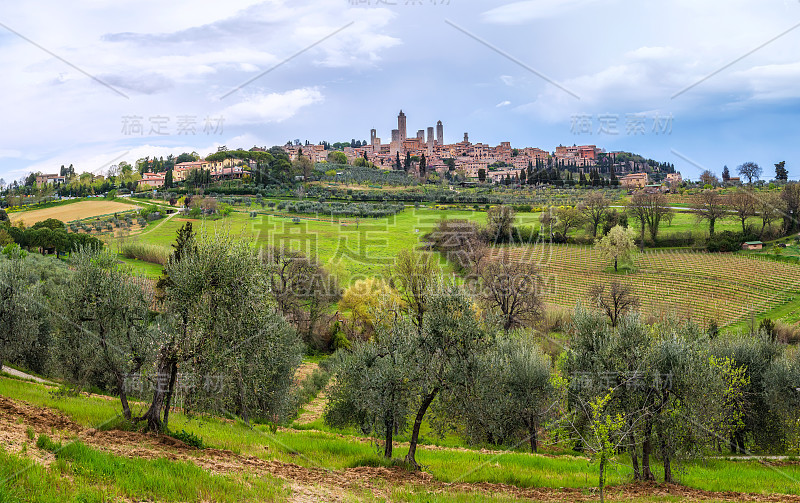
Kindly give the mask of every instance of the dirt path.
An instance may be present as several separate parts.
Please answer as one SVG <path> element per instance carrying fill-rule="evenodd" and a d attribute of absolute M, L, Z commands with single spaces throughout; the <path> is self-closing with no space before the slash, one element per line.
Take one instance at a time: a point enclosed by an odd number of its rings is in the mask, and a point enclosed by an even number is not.
<path fill-rule="evenodd" d="M 319 367 L 318 363 L 312 362 L 303 362 L 298 368 L 295 373 L 295 382 L 298 386 L 301 384 L 312 375 L 314 371 L 318 369 Z"/>
<path fill-rule="evenodd" d="M 35 448 L 35 441 L 27 434 L 30 428 L 38 435 L 44 433 L 63 443 L 77 438 L 91 447 L 120 456 L 132 458 L 161 459 L 190 462 L 211 472 L 223 474 L 245 471 L 257 474 L 267 474 L 286 480 L 293 491 L 290 501 L 301 503 L 323 501 L 341 502 L 354 500 L 353 495 L 390 499 L 393 488 L 402 487 L 416 491 L 424 490 L 436 493 L 477 492 L 492 495 L 552 502 L 581 502 L 596 501 L 597 496 L 592 489 L 552 488 L 521 488 L 509 485 L 489 483 L 459 483 L 449 484 L 434 480 L 431 475 L 417 472 L 413 473 L 401 468 L 360 467 L 337 470 L 303 466 L 250 456 L 238 455 L 230 451 L 215 449 L 197 450 L 169 437 L 121 431 L 101 431 L 83 428 L 59 412 L 0 396 L 0 441 L 5 449 L 20 453 L 24 444 L 30 461 L 46 465 L 52 462 L 53 456 Z M 611 499 L 622 499 L 671 496 L 690 501 L 744 501 L 800 503 L 800 496 L 747 494 L 728 492 L 709 492 L 675 485 L 655 484 L 628 484 L 609 488 L 606 495 Z"/>
<path fill-rule="evenodd" d="M 0 370 L 8 374 L 22 379 L 31 380 L 36 381 L 34 382 L 50 385 L 56 385 L 56 383 L 31 375 L 7 366 L 3 366 Z"/>
<path fill-rule="evenodd" d="M 151 233 L 165 224 L 171 219 L 180 214 L 177 210 L 176 212 L 171 214 L 167 216 L 160 222 L 155 226 L 148 230 L 135 234 L 130 234 L 130 236 L 140 237 L 147 234 Z"/>
<path fill-rule="evenodd" d="M 330 381 L 321 392 L 310 402 L 303 406 L 303 411 L 294 422 L 294 424 L 301 425 L 305 425 L 313 423 L 322 417 L 327 401 L 326 391 L 330 388 Z M 307 362 L 299 367 L 295 375 L 295 380 L 299 386 L 305 379 L 310 378 L 314 371 L 320 367 L 317 363 Z"/>

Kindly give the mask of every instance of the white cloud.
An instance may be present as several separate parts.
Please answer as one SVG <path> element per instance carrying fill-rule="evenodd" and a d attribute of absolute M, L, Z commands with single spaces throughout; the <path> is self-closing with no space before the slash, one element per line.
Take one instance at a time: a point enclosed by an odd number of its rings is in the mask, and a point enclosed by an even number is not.
<path fill-rule="evenodd" d="M 295 115 L 301 108 L 322 102 L 324 98 L 320 90 L 316 88 L 301 88 L 282 93 L 258 94 L 246 97 L 243 101 L 232 106 L 225 108 L 221 113 L 226 123 L 234 125 L 267 123 L 284 121 Z"/>
<path fill-rule="evenodd" d="M 22 152 L 18 150 L 12 149 L 0 149 L 0 158 L 17 158 L 22 157 Z"/>
<path fill-rule="evenodd" d="M 496 108 L 500 108 L 505 107 L 511 105 L 511 102 L 507 100 L 501 102 L 496 105 Z"/>
<path fill-rule="evenodd" d="M 484 21 L 491 23 L 504 24 L 522 24 L 533 20 L 556 17 L 563 15 L 563 14 L 582 7 L 596 0 L 525 0 L 511 3 L 485 11 L 482 15 Z"/>

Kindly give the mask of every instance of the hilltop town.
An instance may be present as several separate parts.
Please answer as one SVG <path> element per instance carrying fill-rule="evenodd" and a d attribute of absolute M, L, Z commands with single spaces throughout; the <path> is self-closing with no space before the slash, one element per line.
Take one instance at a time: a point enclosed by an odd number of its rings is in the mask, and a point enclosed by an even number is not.
<path fill-rule="evenodd" d="M 416 135 L 409 138 L 406 114 L 401 110 L 397 117 L 397 128 L 391 130 L 391 141 L 385 144 L 377 135 L 377 129 L 371 129 L 369 142 L 356 141 L 342 148 L 349 164 L 357 158 L 362 157 L 377 167 L 385 169 L 404 169 L 406 157 L 410 158 L 412 171 L 423 178 L 427 173 L 462 172 L 468 179 L 501 183 L 509 179 L 518 181 L 524 170 L 526 176 L 532 172 L 540 172 L 546 169 L 557 169 L 565 173 L 587 174 L 594 169 L 607 176 L 620 175 L 620 186 L 642 187 L 652 181 L 678 185 L 683 180 L 671 164 L 661 163 L 622 151 L 608 152 L 594 145 L 557 146 L 552 153 L 537 147 L 513 148 L 510 142 L 503 142 L 493 147 L 484 143 L 471 143 L 467 131 L 463 135 L 463 141 L 456 143 L 446 143 L 444 137 L 444 125 L 440 119 L 436 125 L 417 130 Z M 293 160 L 301 154 L 310 158 L 312 162 L 327 162 L 331 146 L 325 142 L 315 145 L 297 140 L 283 146 Z M 639 174 L 625 179 L 625 174 L 646 173 L 647 177 Z"/>

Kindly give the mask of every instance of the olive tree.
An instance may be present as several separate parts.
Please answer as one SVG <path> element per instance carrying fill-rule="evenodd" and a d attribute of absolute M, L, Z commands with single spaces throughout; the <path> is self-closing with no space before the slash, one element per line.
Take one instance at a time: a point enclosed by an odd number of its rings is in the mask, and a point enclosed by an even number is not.
<path fill-rule="evenodd" d="M 261 267 L 262 261 L 249 242 L 234 239 L 224 234 L 212 235 L 202 234 L 178 261 L 170 262 L 165 269 L 171 280 L 165 289 L 164 299 L 165 315 L 155 375 L 156 385 L 150 408 L 144 417 L 150 429 L 160 431 L 166 427 L 172 392 L 180 368 L 186 394 L 186 407 L 191 410 L 234 414 L 247 421 L 253 418 L 275 422 L 282 420 L 289 412 L 290 394 L 294 373 L 302 358 L 302 344 L 295 330 L 276 309 L 269 290 L 269 273 Z"/>
<path fill-rule="evenodd" d="M 94 375 L 95 384 L 106 384 L 119 395 L 125 419 L 132 419 L 128 398 L 127 380 L 153 361 L 153 349 L 156 335 L 149 327 L 149 308 L 153 298 L 143 290 L 139 284 L 122 269 L 113 255 L 107 252 L 82 249 L 72 255 L 72 265 L 74 272 L 63 289 L 58 305 L 53 353 L 53 359 L 64 377 L 78 384 L 86 384 L 88 379 Z"/>
<path fill-rule="evenodd" d="M 718 397 L 710 398 L 704 383 L 714 374 L 698 371 L 704 368 L 703 350 L 706 336 L 694 325 L 670 321 L 648 327 L 635 315 L 624 315 L 615 329 L 605 323 L 600 315 L 578 309 L 573 318 L 572 339 L 564 367 L 569 379 L 568 411 L 564 416 L 570 431 L 577 435 L 581 446 L 596 450 L 604 447 L 596 439 L 596 411 L 591 405 L 603 401 L 603 417 L 621 416 L 625 423 L 615 430 L 612 439 L 615 450 L 625 449 L 630 454 L 636 479 L 654 480 L 650 466 L 651 456 L 657 453 L 664 464 L 665 481 L 672 481 L 672 462 L 684 456 L 696 454 L 695 448 L 707 429 L 702 422 L 708 405 L 718 401 Z"/>
<path fill-rule="evenodd" d="M 787 354 L 776 360 L 772 364 L 767 370 L 763 378 L 765 395 L 767 404 L 775 417 L 780 423 L 782 431 L 782 441 L 784 449 L 800 450 L 800 353 L 796 352 L 793 358 Z"/>
<path fill-rule="evenodd" d="M 334 371 L 335 377 L 324 416 L 325 423 L 335 426 L 356 425 L 366 432 L 372 432 L 384 438 L 384 457 L 391 458 L 393 451 L 393 435 L 405 431 L 412 408 L 412 389 L 408 384 L 413 377 L 411 363 L 417 335 L 416 328 L 408 317 L 401 317 L 396 322 L 379 324 L 376 336 L 367 341 L 355 340 L 350 350 L 342 350 L 335 355 Z"/>
<path fill-rule="evenodd" d="M 484 352 L 476 355 L 473 383 L 465 396 L 453 397 L 445 404 L 450 411 L 462 411 L 458 415 L 464 424 L 466 436 L 473 441 L 503 444 L 520 436 L 529 443 L 531 452 L 538 452 L 538 430 L 553 409 L 554 388 L 551 379 L 551 360 L 535 343 L 520 333 L 498 337 L 496 342 Z"/>
<path fill-rule="evenodd" d="M 710 352 L 717 358 L 729 358 L 736 367 L 742 367 L 746 369 L 745 377 L 748 382 L 743 391 L 745 400 L 743 408 L 744 413 L 741 427 L 731 433 L 730 444 L 732 452 L 747 452 L 752 449 L 752 445 L 747 446 L 749 440 L 762 449 L 780 451 L 782 440 L 782 434 L 779 425 L 771 411 L 766 397 L 765 376 L 775 361 L 779 358 L 781 351 L 780 345 L 771 339 L 769 335 L 763 332 L 715 339 Z"/>
<path fill-rule="evenodd" d="M 42 342 L 47 329 L 47 319 L 44 307 L 41 284 L 31 280 L 27 270 L 26 253 L 17 247 L 9 247 L 8 259 L 0 259 L 0 370 L 5 362 L 12 361 L 18 362 L 26 352 L 37 360 L 45 360 L 48 349 Z"/>
<path fill-rule="evenodd" d="M 423 324 L 423 330 L 418 335 L 410 364 L 413 377 L 409 382 L 413 390 L 412 405 L 416 413 L 414 418 L 406 461 L 413 468 L 419 468 L 415 458 L 422 421 L 435 398 L 442 392 L 449 392 L 467 386 L 473 368 L 470 364 L 474 357 L 490 344 L 493 335 L 484 325 L 475 311 L 471 297 L 462 289 L 454 287 L 434 294 L 429 301 Z"/>

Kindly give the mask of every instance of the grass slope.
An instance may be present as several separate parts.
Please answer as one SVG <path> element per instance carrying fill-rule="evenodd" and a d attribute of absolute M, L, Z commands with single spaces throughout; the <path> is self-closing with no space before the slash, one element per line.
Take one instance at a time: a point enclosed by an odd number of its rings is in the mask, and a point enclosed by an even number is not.
<path fill-rule="evenodd" d="M 12 479 L 13 483 L 1 486 L 0 501 L 99 501 L 116 498 L 199 501 L 276 500 L 286 495 L 281 484 L 273 480 L 248 478 L 246 473 L 228 476 L 211 475 L 191 464 L 158 459 L 120 458 L 78 443 L 56 452 L 56 461 L 49 468 L 35 467 Z M 262 459 L 290 463 L 311 469 L 344 470 L 353 467 L 386 465 L 375 446 L 367 440 L 318 431 L 280 430 L 273 434 L 266 428 L 248 426 L 214 418 L 189 418 L 175 411 L 170 425 L 176 430 L 184 429 L 203 437 L 207 445 Z M 520 488 L 562 488 L 591 489 L 596 481 L 596 466 L 584 458 L 569 456 L 551 456 L 432 448 L 422 446 L 418 459 L 435 481 L 458 484 L 487 482 L 511 485 Z M 800 465 L 767 467 L 754 461 L 709 460 L 684 463 L 677 472 L 681 482 L 691 487 L 704 490 L 790 494 L 800 494 L 800 488 L 795 481 L 800 475 Z M 44 386 L 0 377 L 0 395 L 58 409 L 83 426 L 102 425 L 119 414 L 119 402 L 98 397 L 77 397 L 57 398 Z M 428 495 L 400 487 L 393 490 L 399 501 L 472 501 L 462 494 Z M 609 482 L 616 485 L 629 481 L 631 473 L 624 457 L 619 457 L 609 474 Z M 20 458 L 0 452 L 0 464 L 4 473 L 13 474 L 22 466 Z M 406 448 L 399 446 L 394 456 L 403 457 Z"/>

